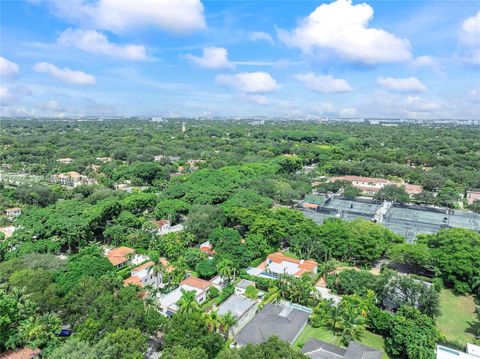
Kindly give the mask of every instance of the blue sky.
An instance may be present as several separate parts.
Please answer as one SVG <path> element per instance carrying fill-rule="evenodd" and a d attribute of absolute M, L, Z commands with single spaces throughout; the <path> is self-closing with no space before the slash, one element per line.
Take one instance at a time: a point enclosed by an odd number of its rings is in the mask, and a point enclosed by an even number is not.
<path fill-rule="evenodd" d="M 480 6 L 478 1 L 248 1 L 152 0 L 49 0 L 11 1 L 1 1 L 0 86 L 0 115 L 53 116 L 57 117 L 90 115 L 215 116 L 373 117 L 418 118 L 480 118 Z"/>

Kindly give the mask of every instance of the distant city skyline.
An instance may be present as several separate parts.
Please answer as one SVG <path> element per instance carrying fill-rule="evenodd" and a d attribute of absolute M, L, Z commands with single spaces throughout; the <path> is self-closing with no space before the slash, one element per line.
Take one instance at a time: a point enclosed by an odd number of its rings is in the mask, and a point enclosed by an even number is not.
<path fill-rule="evenodd" d="M 0 48 L 0 116 L 164 116 L 287 117 L 461 119 L 480 119 L 480 6 L 478 1 L 268 1 L 130 0 L 62 0 L 1 1 Z"/>

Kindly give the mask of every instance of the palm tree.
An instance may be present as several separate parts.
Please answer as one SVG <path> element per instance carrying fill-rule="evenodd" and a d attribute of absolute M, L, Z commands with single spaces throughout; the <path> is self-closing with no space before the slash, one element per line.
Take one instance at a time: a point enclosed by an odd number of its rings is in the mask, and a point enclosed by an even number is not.
<path fill-rule="evenodd" d="M 232 274 L 232 272 L 233 263 L 231 260 L 227 259 L 223 259 L 217 264 L 217 268 L 218 274 L 222 277 L 226 278 L 229 282 Z"/>
<path fill-rule="evenodd" d="M 157 299 L 154 293 L 155 292 L 150 291 L 143 299 L 144 309 L 146 313 L 150 313 L 154 311 L 158 310 L 158 304 Z"/>
<path fill-rule="evenodd" d="M 178 313 L 189 314 L 196 312 L 200 310 L 200 306 L 196 300 L 196 292 L 194 291 L 187 291 L 182 289 L 181 292 L 182 292 L 182 296 L 178 302 L 177 301 L 178 309 Z"/>
<path fill-rule="evenodd" d="M 237 319 L 231 312 L 227 312 L 225 315 L 221 316 L 220 320 L 221 322 L 221 329 L 223 333 L 227 334 L 230 328 L 236 323 Z"/>
<path fill-rule="evenodd" d="M 358 314 L 351 311 L 347 312 L 349 313 L 344 313 L 341 317 L 340 323 L 340 327 L 342 328 L 341 336 L 341 340 L 344 345 L 348 345 L 351 341 L 360 339 L 362 334 L 364 330 L 365 318 Z"/>
<path fill-rule="evenodd" d="M 164 274 L 168 271 L 167 270 L 159 256 L 152 257 L 153 265 L 149 267 L 148 272 L 148 273 L 152 272 L 155 277 L 156 275 L 156 289 L 159 289 L 161 280 L 163 281 Z"/>
<path fill-rule="evenodd" d="M 341 314 L 340 305 L 334 306 L 336 305 L 332 305 L 329 309 L 326 316 L 325 321 L 325 325 L 331 328 L 333 335 L 336 331 L 338 326 L 338 323 L 341 317 L 340 316 Z"/>
<path fill-rule="evenodd" d="M 219 316 L 218 311 L 211 311 L 210 313 L 206 314 L 206 322 L 208 327 L 211 332 L 218 332 L 222 324 L 220 314 Z"/>

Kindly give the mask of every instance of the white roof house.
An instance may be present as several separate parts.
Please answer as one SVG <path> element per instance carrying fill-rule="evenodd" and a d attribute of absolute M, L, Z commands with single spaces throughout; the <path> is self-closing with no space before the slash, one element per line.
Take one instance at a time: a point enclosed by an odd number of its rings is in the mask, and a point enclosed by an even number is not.
<path fill-rule="evenodd" d="M 188 277 L 181 282 L 178 288 L 167 294 L 159 297 L 159 301 L 161 312 L 165 315 L 170 316 L 177 312 L 178 308 L 177 302 L 180 300 L 183 294 L 183 291 L 194 291 L 196 294 L 196 299 L 199 304 L 205 301 L 208 290 L 211 284 L 210 282 L 194 277 Z"/>
<path fill-rule="evenodd" d="M 436 359 L 480 359 L 480 346 L 471 344 L 467 344 L 467 352 L 465 352 L 455 349 L 443 346 L 444 345 L 437 345 L 436 350 Z"/>

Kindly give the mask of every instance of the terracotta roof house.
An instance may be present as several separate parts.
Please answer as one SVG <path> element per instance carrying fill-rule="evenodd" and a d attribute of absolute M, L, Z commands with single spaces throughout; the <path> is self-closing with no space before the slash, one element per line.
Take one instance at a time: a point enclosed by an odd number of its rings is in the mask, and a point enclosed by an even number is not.
<path fill-rule="evenodd" d="M 165 295 L 160 296 L 159 300 L 160 306 L 160 312 L 167 316 L 171 316 L 177 312 L 178 308 L 177 303 L 182 296 L 184 291 L 194 291 L 196 296 L 196 300 L 198 303 L 202 303 L 206 300 L 208 292 L 212 284 L 211 282 L 198 278 L 192 276 L 183 280 L 180 284 L 178 288 L 169 293 Z"/>
<path fill-rule="evenodd" d="M 0 232 L 4 234 L 5 238 L 7 238 L 11 237 L 13 233 L 16 229 L 16 227 L 12 226 L 7 226 L 5 227 L 0 227 Z"/>
<path fill-rule="evenodd" d="M 41 350 L 37 348 L 35 349 L 28 348 L 24 348 L 15 352 L 11 351 L 9 351 L 0 354 L 0 358 L 3 359 L 31 359 L 37 357 L 41 352 Z"/>
<path fill-rule="evenodd" d="M 201 243 L 199 249 L 203 252 L 210 256 L 211 255 L 215 254 L 212 244 L 208 241 Z"/>
<path fill-rule="evenodd" d="M 127 247 L 119 247 L 110 251 L 107 255 L 108 260 L 109 260 L 112 265 L 118 268 L 121 267 L 129 262 L 129 260 L 128 255 L 134 253 L 134 249 Z"/>
<path fill-rule="evenodd" d="M 96 181 L 75 171 L 70 171 L 70 172 L 55 174 L 50 177 L 50 181 L 53 183 L 57 183 L 66 186 L 75 187 L 79 186 L 83 184 L 96 184 Z"/>
<path fill-rule="evenodd" d="M 267 256 L 267 259 L 256 268 L 248 268 L 246 272 L 252 275 L 273 279 L 281 274 L 287 274 L 299 277 L 304 273 L 317 273 L 318 264 L 315 260 L 307 259 L 308 260 L 294 258 L 286 256 L 281 252 L 276 252 Z"/>
<path fill-rule="evenodd" d="M 154 261 L 149 261 L 131 270 L 131 276 L 123 281 L 124 285 L 137 285 L 142 287 L 146 285 L 151 285 L 155 288 L 163 288 L 167 284 L 163 282 L 163 276 L 160 272 L 158 276 L 150 269 L 154 266 Z M 160 258 L 161 263 L 165 267 L 167 272 L 171 272 L 174 268 L 165 258 Z"/>
<path fill-rule="evenodd" d="M 480 191 L 468 191 L 466 196 L 467 202 L 468 205 L 472 205 L 475 201 L 480 201 Z"/>
<path fill-rule="evenodd" d="M 396 183 L 387 179 L 381 178 L 376 178 L 357 176 L 342 176 L 338 177 L 332 177 L 328 179 L 328 182 L 342 181 L 346 181 L 351 183 L 353 187 L 355 187 L 367 193 L 373 194 L 377 192 L 384 187 L 388 185 L 405 186 L 405 190 L 410 196 L 421 193 L 423 191 L 423 187 L 418 185 L 405 184 L 401 183 Z"/>

